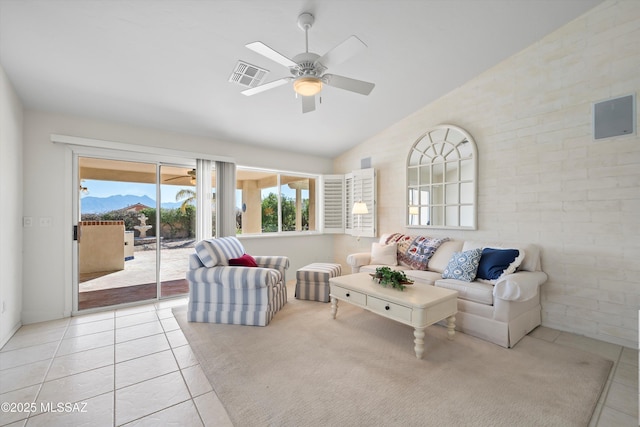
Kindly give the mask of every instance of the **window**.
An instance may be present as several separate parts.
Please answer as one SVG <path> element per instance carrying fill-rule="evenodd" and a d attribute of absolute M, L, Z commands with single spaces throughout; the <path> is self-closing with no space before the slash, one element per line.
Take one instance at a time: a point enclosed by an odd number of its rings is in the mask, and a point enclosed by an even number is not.
<path fill-rule="evenodd" d="M 257 170 L 245 168 L 238 168 L 236 176 L 237 197 L 236 204 L 236 216 L 237 234 L 252 234 L 292 232 L 317 231 L 316 222 L 316 184 L 318 180 L 318 176 L 290 173 L 281 173 L 274 171 Z"/>
<path fill-rule="evenodd" d="M 281 207 L 280 211 L 282 220 L 282 231 L 311 231 L 315 230 L 315 222 L 314 218 L 310 218 L 310 207 L 313 206 L 312 212 L 315 213 L 315 196 L 312 204 L 310 197 L 310 193 L 315 194 L 315 179 L 290 175 L 281 175 L 280 180 Z"/>

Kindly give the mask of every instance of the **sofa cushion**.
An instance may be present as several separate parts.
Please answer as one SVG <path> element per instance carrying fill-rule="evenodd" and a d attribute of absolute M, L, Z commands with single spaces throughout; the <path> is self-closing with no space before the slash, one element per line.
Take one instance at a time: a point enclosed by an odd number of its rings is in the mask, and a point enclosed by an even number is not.
<path fill-rule="evenodd" d="M 394 243 L 397 244 L 397 260 L 399 265 L 405 266 L 411 268 L 410 259 L 406 255 L 412 242 L 415 237 L 399 233 L 392 233 L 388 238 L 385 243 L 390 244 Z"/>
<path fill-rule="evenodd" d="M 457 240 L 448 240 L 450 241 L 443 242 L 437 250 L 429 261 L 428 268 L 429 270 L 439 272 L 437 273 L 442 273 L 445 269 L 454 252 L 462 250 L 463 245 L 463 241 Z"/>
<path fill-rule="evenodd" d="M 441 273 L 426 270 L 414 270 L 410 269 L 405 271 L 405 275 L 410 279 L 418 283 L 430 285 L 434 285 L 435 281 L 442 279 Z"/>
<path fill-rule="evenodd" d="M 467 251 L 459 252 L 455 252 L 449 261 L 449 262 L 442 274 L 442 278 L 447 279 L 453 279 L 471 282 L 475 279 L 480 259 L 483 250 L 479 248 Z"/>
<path fill-rule="evenodd" d="M 435 282 L 435 286 L 438 287 L 454 290 L 458 292 L 458 298 L 460 299 L 487 305 L 493 305 L 493 285 L 474 281 L 470 282 L 453 279 L 440 279 Z"/>
<path fill-rule="evenodd" d="M 207 239 L 196 243 L 194 248 L 198 256 L 205 267 L 225 266 L 229 265 L 228 260 L 232 258 L 240 258 L 245 252 L 243 247 L 239 240 L 235 237 L 222 237 L 224 238 Z"/>
<path fill-rule="evenodd" d="M 397 259 L 397 244 L 394 243 L 385 245 L 374 242 L 372 245 L 371 254 L 371 258 L 370 263 L 374 264 L 391 266 L 395 266 L 398 264 Z"/>
<path fill-rule="evenodd" d="M 364 272 L 372 274 L 375 273 L 377 268 L 380 267 L 384 267 L 387 265 L 373 264 L 369 264 L 371 265 L 367 265 L 360 267 L 360 272 Z M 394 266 L 391 266 L 392 270 L 403 271 L 407 272 L 411 270 L 410 267 L 409 267 L 398 265 Z"/>
<path fill-rule="evenodd" d="M 524 251 L 525 255 L 523 261 L 517 270 L 532 271 L 542 271 L 541 267 L 540 254 L 540 249 L 537 245 L 533 244 L 527 244 L 526 246 L 518 247 L 521 251 Z"/>
<path fill-rule="evenodd" d="M 481 256 L 476 277 L 479 279 L 492 280 L 498 280 L 501 276 L 515 272 L 517 267 L 520 265 L 524 257 L 524 252 L 522 252 L 517 249 L 502 249 L 486 247 L 482 251 L 482 256 Z"/>
<path fill-rule="evenodd" d="M 436 251 L 442 243 L 448 240 L 448 238 L 434 238 L 422 236 L 417 236 L 411 244 L 408 251 L 407 256 L 409 258 L 409 262 L 412 268 L 418 270 L 426 270 L 430 260 Z"/>

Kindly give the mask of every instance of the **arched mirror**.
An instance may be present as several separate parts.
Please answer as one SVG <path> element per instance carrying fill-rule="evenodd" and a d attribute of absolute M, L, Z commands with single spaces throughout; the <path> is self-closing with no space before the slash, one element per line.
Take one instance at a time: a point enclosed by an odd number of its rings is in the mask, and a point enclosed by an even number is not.
<path fill-rule="evenodd" d="M 407 216 L 407 227 L 476 229 L 477 207 L 477 150 L 475 142 L 469 133 L 458 127 L 446 124 L 437 126 L 420 136 L 411 148 L 407 160 Z"/>

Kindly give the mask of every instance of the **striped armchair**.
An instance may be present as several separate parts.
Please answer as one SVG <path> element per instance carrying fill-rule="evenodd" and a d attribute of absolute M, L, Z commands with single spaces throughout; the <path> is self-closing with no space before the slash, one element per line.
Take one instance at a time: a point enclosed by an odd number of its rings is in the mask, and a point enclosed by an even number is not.
<path fill-rule="evenodd" d="M 200 241 L 195 246 L 196 253 L 190 255 L 188 271 L 186 277 L 189 283 L 188 321 L 201 322 L 267 326 L 275 313 L 283 307 L 287 300 L 287 293 L 285 283 L 285 272 L 289 265 L 289 258 L 282 256 L 253 256 L 259 267 L 229 266 L 229 259 L 242 257 L 245 252 L 241 242 L 235 236 Z"/>

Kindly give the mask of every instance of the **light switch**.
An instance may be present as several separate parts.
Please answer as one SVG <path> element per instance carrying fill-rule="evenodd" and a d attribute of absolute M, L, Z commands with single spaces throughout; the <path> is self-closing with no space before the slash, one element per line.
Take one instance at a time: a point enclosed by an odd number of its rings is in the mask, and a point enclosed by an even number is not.
<path fill-rule="evenodd" d="M 51 227 L 52 225 L 52 218 L 50 217 L 41 217 L 39 221 L 40 227 Z"/>
<path fill-rule="evenodd" d="M 23 227 L 32 227 L 33 225 L 33 219 L 34 218 L 25 216 L 24 218 L 23 216 Z"/>

